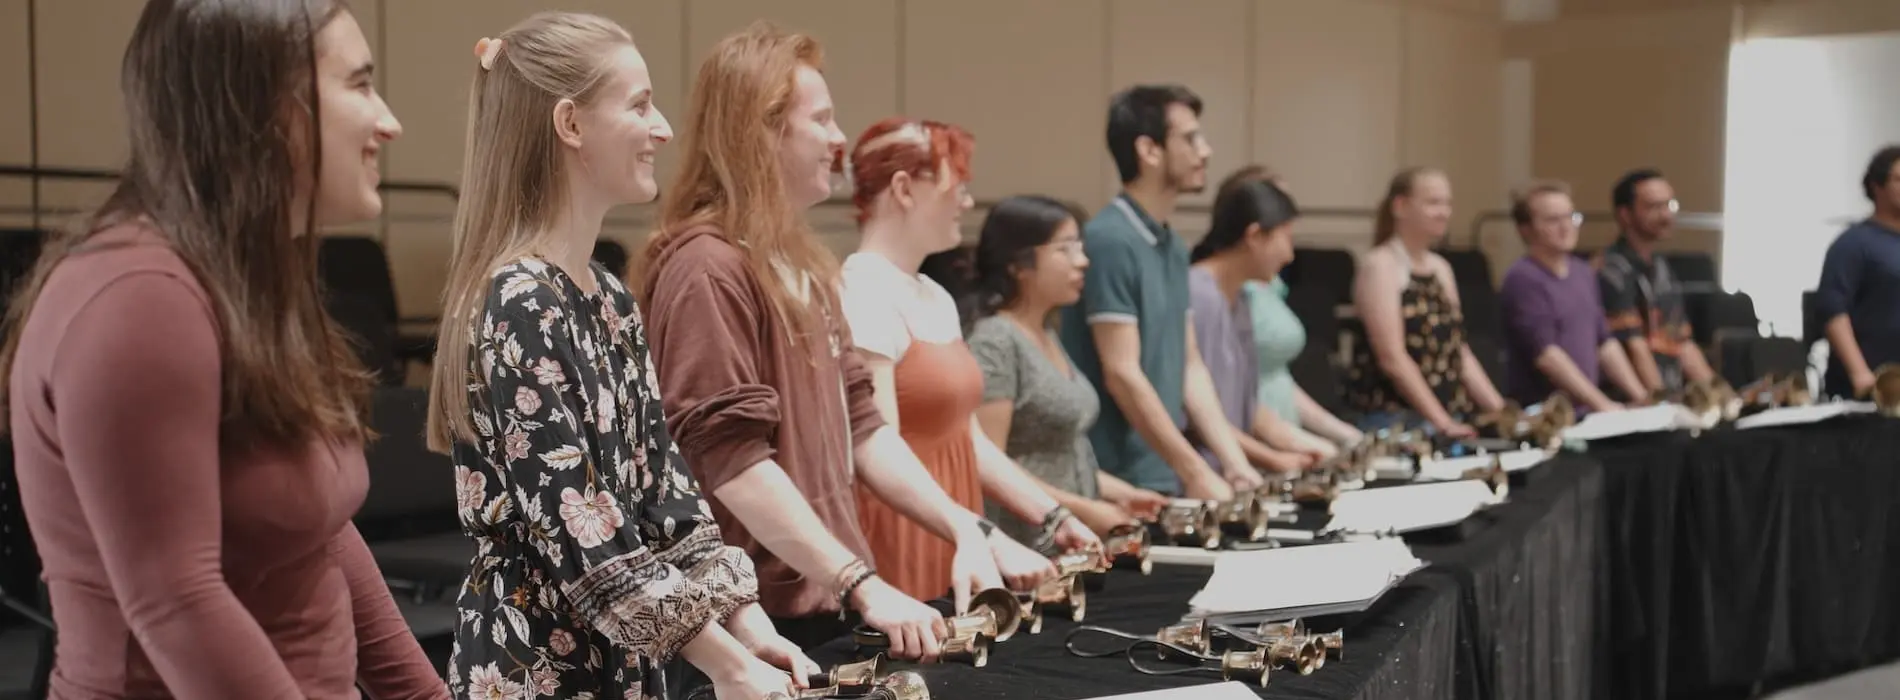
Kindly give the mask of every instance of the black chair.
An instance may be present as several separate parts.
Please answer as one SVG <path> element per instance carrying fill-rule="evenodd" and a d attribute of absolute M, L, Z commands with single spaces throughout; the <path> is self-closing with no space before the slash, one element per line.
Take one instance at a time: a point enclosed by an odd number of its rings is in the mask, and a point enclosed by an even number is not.
<path fill-rule="evenodd" d="M 624 245 L 613 239 L 602 238 L 597 240 L 591 256 L 594 261 L 599 263 L 615 276 L 625 281 L 628 272 L 630 258 L 628 252 Z"/>
<path fill-rule="evenodd" d="M 1304 326 L 1308 341 L 1302 351 L 1289 365 L 1289 371 L 1297 385 L 1320 405 L 1336 415 L 1341 415 L 1345 407 L 1344 387 L 1340 383 L 1341 369 L 1336 361 L 1340 324 L 1336 314 L 1336 305 L 1318 295 L 1296 296 L 1289 295 L 1288 305 Z"/>
<path fill-rule="evenodd" d="M 1289 287 L 1290 296 L 1319 296 L 1318 301 L 1331 306 L 1349 303 L 1356 271 L 1356 260 L 1351 252 L 1337 249 L 1296 248 L 1294 260 L 1281 271 L 1281 278 Z"/>
<path fill-rule="evenodd" d="M 457 512 L 455 477 L 450 459 L 427 449 L 425 439 L 427 393 L 422 389 L 395 387 L 377 390 L 372 411 L 373 426 L 380 437 L 368 447 L 366 456 L 370 473 L 370 489 L 354 521 L 367 540 L 378 565 L 393 588 L 410 592 L 412 602 L 426 603 L 463 582 L 475 549 L 473 541 L 461 532 Z"/>
<path fill-rule="evenodd" d="M 439 319 L 432 317 L 401 317 L 399 310 L 391 269 L 382 244 L 374 238 L 363 236 L 327 236 L 322 240 L 319 250 L 319 273 L 326 292 L 334 298 L 339 295 L 355 295 L 366 301 L 372 310 L 389 328 L 393 338 L 393 350 L 397 363 L 404 364 L 411 361 L 430 362 L 434 355 L 436 335 L 433 326 Z M 418 325 L 427 325 L 429 330 L 416 329 Z"/>
<path fill-rule="evenodd" d="M 1450 265 L 1456 283 L 1467 336 L 1495 341 L 1501 336 L 1501 303 L 1492 276 L 1488 260 L 1480 250 L 1442 250 L 1438 251 Z M 1493 366 L 1494 362 L 1487 365 L 1487 369 Z M 1494 341 L 1490 347 L 1498 347 Z"/>
<path fill-rule="evenodd" d="M 0 437 L 0 697 L 45 698 L 52 665 L 55 629 L 46 606 L 44 588 L 40 580 L 41 562 L 25 521 L 11 441 Z"/>
<path fill-rule="evenodd" d="M 1825 338 L 1825 327 L 1828 320 L 1820 317 L 1821 312 L 1818 307 L 1818 291 L 1810 290 L 1802 293 L 1801 299 L 1803 324 L 1802 337 L 1803 346 L 1809 346 Z"/>
<path fill-rule="evenodd" d="M 1688 289 L 1720 289 L 1719 271 L 1711 255 L 1699 252 L 1669 252 L 1658 254 L 1663 258 L 1678 282 Z"/>
<path fill-rule="evenodd" d="M 37 261 L 48 235 L 45 231 L 31 229 L 0 229 L 0 302 L 10 299 L 16 287 L 31 270 Z M 4 309 L 6 304 L 0 303 L 0 309 Z"/>

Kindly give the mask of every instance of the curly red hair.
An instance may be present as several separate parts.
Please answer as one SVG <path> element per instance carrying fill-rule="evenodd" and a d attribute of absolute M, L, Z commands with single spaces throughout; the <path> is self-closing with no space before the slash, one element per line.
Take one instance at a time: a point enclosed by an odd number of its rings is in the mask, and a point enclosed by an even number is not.
<path fill-rule="evenodd" d="M 868 220 L 873 201 L 888 188 L 893 177 L 900 172 L 909 173 L 913 178 L 931 179 L 946 171 L 964 182 L 970 180 L 970 164 L 974 148 L 973 136 L 961 127 L 937 121 L 892 117 L 872 125 L 859 138 L 848 160 L 853 186 L 852 200 L 858 210 L 857 219 L 860 224 Z"/>

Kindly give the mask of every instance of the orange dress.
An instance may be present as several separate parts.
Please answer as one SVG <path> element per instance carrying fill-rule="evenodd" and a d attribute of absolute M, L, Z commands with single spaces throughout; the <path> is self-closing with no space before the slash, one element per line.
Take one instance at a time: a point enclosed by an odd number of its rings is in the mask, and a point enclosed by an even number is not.
<path fill-rule="evenodd" d="M 981 402 L 984 385 L 981 369 L 962 340 L 944 343 L 925 342 L 913 338 L 893 369 L 900 434 L 950 499 L 975 513 L 983 513 L 982 491 L 970 423 Z M 856 487 L 860 523 L 870 544 L 880 578 L 914 598 L 927 601 L 949 595 L 954 545 L 897 512 L 875 495 L 859 480 Z"/>

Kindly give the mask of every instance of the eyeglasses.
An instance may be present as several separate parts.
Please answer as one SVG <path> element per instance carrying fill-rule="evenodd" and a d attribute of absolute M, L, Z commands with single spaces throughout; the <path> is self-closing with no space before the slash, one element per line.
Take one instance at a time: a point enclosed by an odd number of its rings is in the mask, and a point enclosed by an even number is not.
<path fill-rule="evenodd" d="M 1539 226 L 1546 227 L 1559 225 L 1566 222 L 1573 227 L 1581 227 L 1585 220 L 1584 215 L 1580 212 L 1573 212 L 1566 216 L 1554 216 L 1538 217 L 1534 222 Z"/>

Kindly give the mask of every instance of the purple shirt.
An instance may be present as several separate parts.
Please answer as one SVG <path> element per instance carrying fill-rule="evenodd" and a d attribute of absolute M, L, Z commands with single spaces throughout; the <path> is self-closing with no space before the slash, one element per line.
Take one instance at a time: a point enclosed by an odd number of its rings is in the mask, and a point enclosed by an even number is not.
<path fill-rule="evenodd" d="M 1251 432 L 1259 379 L 1258 363 L 1251 310 L 1244 295 L 1231 301 L 1222 293 L 1212 275 L 1201 267 L 1192 267 L 1188 276 L 1191 315 L 1195 338 L 1201 357 L 1210 375 L 1225 416 L 1241 432 Z M 1195 443 L 1208 464 L 1218 472 L 1223 472 L 1223 465 L 1203 443 L 1196 439 Z"/>
<path fill-rule="evenodd" d="M 1548 377 L 1535 366 L 1537 358 L 1552 345 L 1560 348 L 1593 384 L 1599 381 L 1598 348 L 1611 337 L 1600 302 L 1597 278 L 1587 261 L 1573 256 L 1568 262 L 1566 276 L 1561 277 L 1528 256 L 1514 263 L 1507 272 L 1500 290 L 1506 339 L 1507 368 L 1505 394 L 1526 407 L 1545 400 L 1555 391 Z"/>

